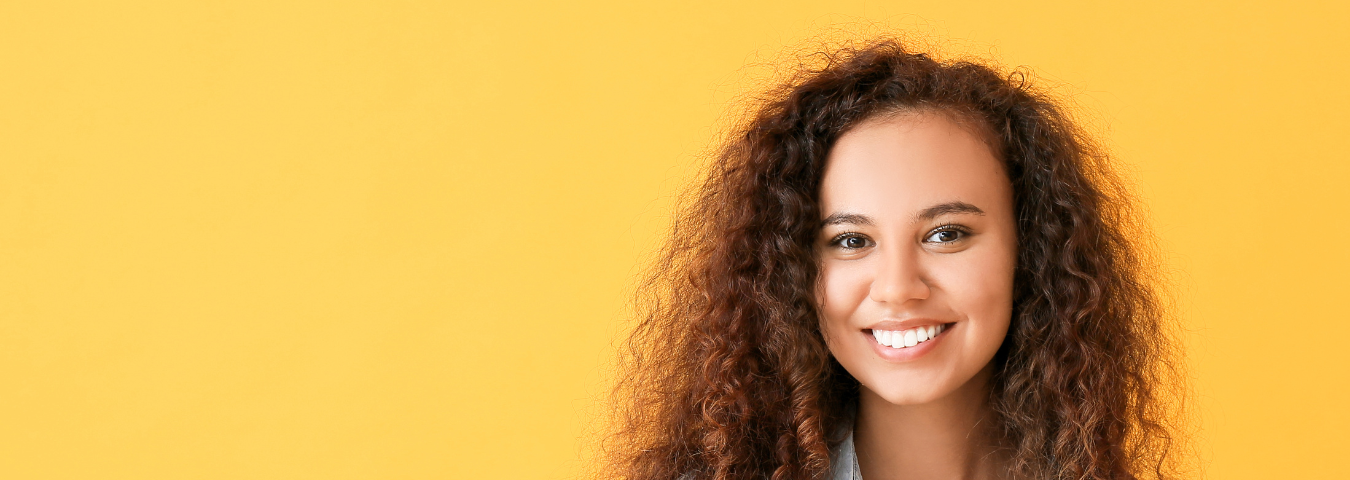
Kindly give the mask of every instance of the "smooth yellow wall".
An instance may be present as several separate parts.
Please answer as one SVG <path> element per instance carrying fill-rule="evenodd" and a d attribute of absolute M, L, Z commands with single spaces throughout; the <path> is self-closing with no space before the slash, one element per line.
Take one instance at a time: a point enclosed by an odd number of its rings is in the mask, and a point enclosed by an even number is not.
<path fill-rule="evenodd" d="M 568 478 L 582 472 L 585 442 L 638 262 L 657 245 L 673 195 L 687 180 L 738 96 L 782 49 L 826 32 L 898 27 L 949 43 L 946 51 L 996 57 L 1007 66 L 1025 65 L 1074 101 L 1139 184 L 1176 281 L 1200 416 L 1200 457 L 1211 479 L 1341 478 L 1350 422 L 1350 309 L 1344 302 L 1350 266 L 1349 68 L 1345 2 L 898 2 L 816 1 L 736 2 L 90 2 L 0 2 L 0 478 L 326 478 Z"/>

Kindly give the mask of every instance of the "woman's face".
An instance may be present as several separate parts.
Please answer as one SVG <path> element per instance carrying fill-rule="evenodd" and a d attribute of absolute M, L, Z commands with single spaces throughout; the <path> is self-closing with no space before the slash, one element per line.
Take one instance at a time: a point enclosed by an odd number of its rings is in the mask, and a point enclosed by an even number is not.
<path fill-rule="evenodd" d="M 941 113 L 915 113 L 870 120 L 845 133 L 829 153 L 819 198 L 824 222 L 816 247 L 822 270 L 817 296 L 827 343 L 833 355 L 864 387 L 894 405 L 920 404 L 940 399 L 970 381 L 988 365 L 1006 335 L 1011 317 L 1013 280 L 1017 249 L 1011 186 L 1001 164 L 985 142 Z"/>

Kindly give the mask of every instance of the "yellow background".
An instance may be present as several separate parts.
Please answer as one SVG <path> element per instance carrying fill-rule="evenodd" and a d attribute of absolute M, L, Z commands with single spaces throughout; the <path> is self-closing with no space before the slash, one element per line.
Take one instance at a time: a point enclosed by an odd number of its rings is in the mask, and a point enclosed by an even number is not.
<path fill-rule="evenodd" d="M 0 478 L 567 478 L 579 474 L 637 264 L 657 245 L 672 201 L 761 67 L 784 50 L 843 23 L 858 29 L 896 27 L 946 41 L 948 54 L 973 53 L 1032 68 L 1045 84 L 1072 98 L 1139 185 L 1176 282 L 1200 417 L 1199 459 L 1212 479 L 1343 478 L 1350 425 L 1350 310 L 1344 302 L 1350 266 L 1349 63 L 1345 2 L 1008 2 L 430 2 L 18 2 L 0 2 Z"/>

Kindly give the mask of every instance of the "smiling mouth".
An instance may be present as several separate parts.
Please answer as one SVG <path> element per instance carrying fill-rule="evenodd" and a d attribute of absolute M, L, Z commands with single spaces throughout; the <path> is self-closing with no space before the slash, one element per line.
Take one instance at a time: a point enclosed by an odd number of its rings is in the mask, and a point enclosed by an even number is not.
<path fill-rule="evenodd" d="M 897 349 L 913 347 L 931 340 L 942 334 L 951 324 L 941 324 L 916 327 L 904 330 L 869 330 L 872 335 L 881 345 Z"/>

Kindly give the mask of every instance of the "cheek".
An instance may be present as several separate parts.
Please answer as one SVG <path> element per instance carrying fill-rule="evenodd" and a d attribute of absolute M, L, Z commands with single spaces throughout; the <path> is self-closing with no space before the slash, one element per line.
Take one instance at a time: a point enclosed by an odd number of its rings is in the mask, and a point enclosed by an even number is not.
<path fill-rule="evenodd" d="M 821 268 L 820 279 L 816 293 L 817 304 L 826 330 L 834 330 L 851 329 L 848 321 L 867 296 L 869 284 L 864 271 L 859 265 L 850 264 L 844 265 L 828 262 Z"/>
<path fill-rule="evenodd" d="M 976 328 L 995 336 L 1000 344 L 1011 318 L 1014 263 L 1009 255 L 1000 250 L 963 258 L 960 262 L 945 267 L 943 284 L 951 299 L 953 306 L 974 323 Z"/>

